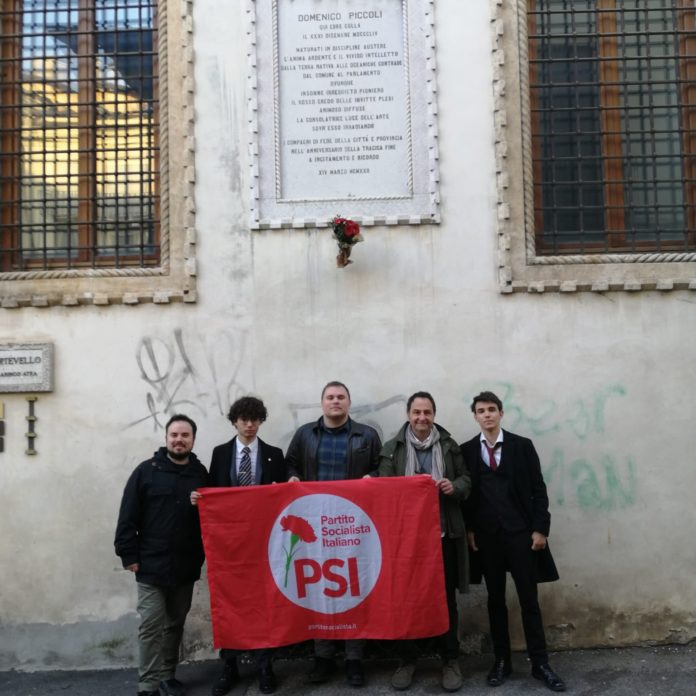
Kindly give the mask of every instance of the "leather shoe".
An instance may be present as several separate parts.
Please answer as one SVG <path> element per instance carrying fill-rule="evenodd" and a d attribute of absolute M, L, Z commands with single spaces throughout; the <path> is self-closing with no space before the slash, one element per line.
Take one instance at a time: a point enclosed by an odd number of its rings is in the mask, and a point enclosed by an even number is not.
<path fill-rule="evenodd" d="M 272 668 L 271 666 L 261 668 L 259 676 L 259 689 L 262 694 L 269 694 L 275 692 L 277 685 L 277 680 Z"/>
<path fill-rule="evenodd" d="M 534 665 L 532 668 L 532 676 L 544 682 L 545 686 L 551 690 L 557 692 L 565 691 L 566 686 L 562 679 L 552 670 L 548 664 L 544 664 L 542 665 Z"/>
<path fill-rule="evenodd" d="M 487 682 L 489 686 L 496 687 L 502 685 L 510 675 L 512 672 L 510 661 L 497 657 L 492 667 L 487 676 Z"/>
<path fill-rule="evenodd" d="M 159 687 L 160 693 L 164 696 L 184 696 L 185 692 L 184 685 L 178 680 L 174 678 L 169 678 L 171 679 L 161 681 Z"/>
<path fill-rule="evenodd" d="M 308 677 L 309 682 L 313 684 L 322 684 L 329 680 L 336 668 L 334 661 L 331 659 L 317 656 L 315 658 L 313 668 Z"/>
<path fill-rule="evenodd" d="M 361 660 L 355 659 L 345 660 L 345 666 L 346 680 L 349 685 L 355 687 L 362 687 L 365 683 L 365 679 L 364 672 Z"/>
<path fill-rule="evenodd" d="M 212 696 L 223 696 L 228 693 L 239 678 L 237 666 L 236 661 L 226 661 L 222 674 L 212 688 Z"/>
<path fill-rule="evenodd" d="M 400 691 L 406 690 L 410 688 L 416 668 L 415 662 L 409 661 L 402 661 L 393 675 L 391 679 L 391 684 L 394 689 Z"/>

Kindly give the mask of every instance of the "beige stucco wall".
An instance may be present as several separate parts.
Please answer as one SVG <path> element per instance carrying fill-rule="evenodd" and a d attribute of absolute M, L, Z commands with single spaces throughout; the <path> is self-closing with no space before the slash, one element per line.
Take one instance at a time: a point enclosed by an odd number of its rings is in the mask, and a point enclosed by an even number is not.
<path fill-rule="evenodd" d="M 552 647 L 634 644 L 649 641 L 685 641 L 696 637 L 696 585 L 691 537 L 696 444 L 693 343 L 696 327 L 694 292 L 500 294 L 496 272 L 495 187 L 488 4 L 441 0 L 436 6 L 442 225 L 368 229 L 347 270 L 334 268 L 335 245 L 328 230 L 249 231 L 247 209 L 245 41 L 242 4 L 204 0 L 195 6 L 197 304 L 0 309 L 0 342 L 54 342 L 56 354 L 55 390 L 36 401 L 37 456 L 24 455 L 27 405 L 23 395 L 0 395 L 5 405 L 5 452 L 0 454 L 0 667 L 25 669 L 131 663 L 136 622 L 134 582 L 113 553 L 113 532 L 122 488 L 132 468 L 162 443 L 166 412 L 186 411 L 200 423 L 196 451 L 206 463 L 214 446 L 233 434 L 223 415 L 235 397 L 250 392 L 263 396 L 271 413 L 261 436 L 285 447 L 296 425 L 317 417 L 320 387 L 331 378 L 350 385 L 357 414 L 390 436 L 404 419 L 405 397 L 418 388 L 432 391 L 438 403 L 438 421 L 462 441 L 476 433 L 467 404 L 479 388 L 494 388 L 506 402 L 504 426 L 533 438 L 541 456 L 551 500 L 553 550 L 563 578 L 542 590 L 544 617 Z M 186 651 L 191 658 L 211 655 L 206 585 L 201 581 L 186 632 Z M 485 632 L 485 594 L 479 587 L 462 600 L 463 636 Z"/>

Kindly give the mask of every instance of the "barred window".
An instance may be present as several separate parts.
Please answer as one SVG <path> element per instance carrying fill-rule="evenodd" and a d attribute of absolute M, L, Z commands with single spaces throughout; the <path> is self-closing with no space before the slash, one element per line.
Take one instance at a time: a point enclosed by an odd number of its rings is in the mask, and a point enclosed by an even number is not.
<path fill-rule="evenodd" d="M 528 0 L 527 4 L 534 216 L 537 255 L 654 252 L 692 252 L 696 250 L 696 11 L 693 0 Z"/>
<path fill-rule="evenodd" d="M 0 0 L 0 271 L 106 268 L 158 265 L 160 257 L 159 200 L 159 158 L 156 0 Z"/>

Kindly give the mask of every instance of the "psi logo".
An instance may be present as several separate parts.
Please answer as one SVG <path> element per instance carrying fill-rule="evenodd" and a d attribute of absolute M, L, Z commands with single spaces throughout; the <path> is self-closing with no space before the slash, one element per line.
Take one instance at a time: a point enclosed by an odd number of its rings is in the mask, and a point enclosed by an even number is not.
<path fill-rule="evenodd" d="M 268 552 L 269 563 L 277 587 L 292 602 L 302 607 L 325 614 L 334 614 L 347 611 L 359 605 L 372 591 L 380 574 L 382 556 L 379 535 L 371 518 L 356 504 L 339 496 L 327 494 L 314 494 L 297 498 L 281 512 L 275 522 L 269 539 Z"/>

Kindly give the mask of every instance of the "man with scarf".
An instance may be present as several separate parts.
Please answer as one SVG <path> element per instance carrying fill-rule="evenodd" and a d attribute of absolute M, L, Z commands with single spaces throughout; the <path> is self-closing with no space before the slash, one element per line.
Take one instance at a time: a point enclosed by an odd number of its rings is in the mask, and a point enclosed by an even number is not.
<path fill-rule="evenodd" d="M 468 570 L 467 539 L 461 504 L 468 496 L 470 489 L 470 479 L 465 469 L 459 448 L 446 430 L 434 422 L 436 407 L 433 397 L 428 392 L 418 391 L 407 400 L 407 414 L 408 420 L 393 439 L 385 443 L 380 454 L 379 477 L 423 475 L 431 476 L 439 490 L 441 534 L 445 584 L 449 618 L 449 629 L 438 639 L 442 664 L 442 686 L 447 691 L 456 691 L 462 687 L 462 676 L 459 662 L 458 621 L 456 590 L 465 591 L 468 583 Z M 414 641 L 403 641 L 402 646 L 402 660 L 392 678 L 392 686 L 399 691 L 410 687 L 415 669 L 416 651 Z"/>

